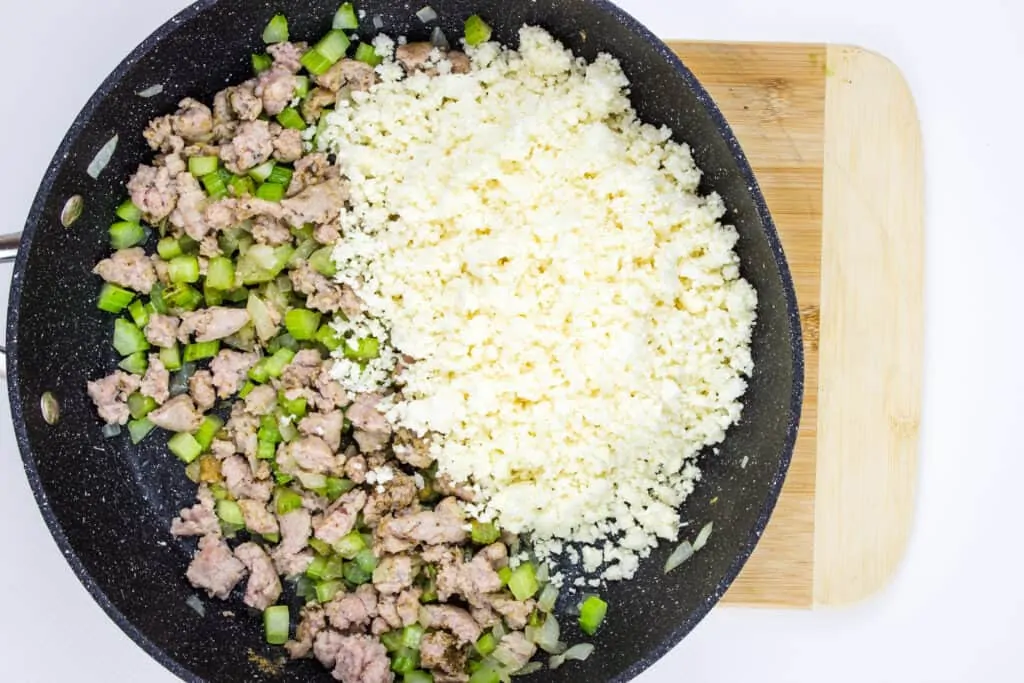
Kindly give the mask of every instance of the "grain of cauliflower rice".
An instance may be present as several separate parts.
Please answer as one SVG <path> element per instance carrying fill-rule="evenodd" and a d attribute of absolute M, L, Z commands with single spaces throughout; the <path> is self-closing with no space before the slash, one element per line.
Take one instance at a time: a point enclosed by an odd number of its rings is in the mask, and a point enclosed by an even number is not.
<path fill-rule="evenodd" d="M 344 237 L 334 249 L 339 281 L 350 285 L 391 334 L 384 360 L 393 366 L 399 352 L 416 360 L 403 371 L 404 389 L 389 401 L 387 419 L 423 435 L 431 433 L 439 470 L 458 482 L 473 482 L 479 501 L 469 512 L 513 532 L 529 534 L 537 555 L 582 557 L 585 573 L 607 580 L 630 578 L 660 540 L 678 538 L 678 509 L 701 475 L 693 460 L 703 448 L 720 442 L 741 413 L 741 397 L 753 367 L 750 350 L 757 294 L 739 273 L 735 228 L 719 223 L 726 210 L 718 195 L 699 196 L 700 174 L 686 145 L 671 141 L 671 131 L 641 123 L 628 98 L 629 83 L 616 59 L 604 54 L 588 65 L 539 28 L 523 27 L 518 52 L 492 42 L 468 49 L 472 70 L 456 75 L 436 52 L 439 75 L 405 74 L 393 60 L 394 44 L 384 36 L 375 42 L 383 82 L 328 115 L 319 146 L 337 155 L 342 172 L 351 182 L 351 210 L 342 216 Z M 365 378 L 341 357 L 334 374 L 354 390 L 365 390 Z"/>

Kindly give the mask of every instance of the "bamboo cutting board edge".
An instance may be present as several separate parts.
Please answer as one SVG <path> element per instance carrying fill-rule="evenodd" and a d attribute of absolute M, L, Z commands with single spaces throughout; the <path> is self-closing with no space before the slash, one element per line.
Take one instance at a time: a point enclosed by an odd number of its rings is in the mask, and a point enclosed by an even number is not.
<path fill-rule="evenodd" d="M 923 332 L 923 169 L 919 123 L 910 90 L 896 66 L 880 55 L 856 47 L 802 44 L 675 42 L 669 43 L 708 90 L 725 115 L 752 164 L 782 238 L 796 288 L 804 328 L 806 368 L 804 409 L 792 465 L 773 517 L 750 561 L 724 598 L 724 604 L 800 608 L 849 604 L 873 595 L 889 581 L 903 555 L 912 522 L 921 395 Z"/>

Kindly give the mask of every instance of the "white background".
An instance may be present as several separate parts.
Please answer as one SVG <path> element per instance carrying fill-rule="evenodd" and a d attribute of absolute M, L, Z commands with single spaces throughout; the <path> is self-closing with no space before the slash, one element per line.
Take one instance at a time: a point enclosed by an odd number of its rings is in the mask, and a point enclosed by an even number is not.
<path fill-rule="evenodd" d="M 837 611 L 801 612 L 716 609 L 679 648 L 639 679 L 645 683 L 747 681 L 915 682 L 1024 681 L 1024 556 L 1022 536 L 1024 466 L 1021 337 L 1024 184 L 1021 176 L 1024 64 L 1024 9 L 1020 0 L 850 0 L 620 0 L 624 6 L 666 38 L 851 42 L 885 53 L 902 68 L 918 101 L 927 156 L 927 331 L 925 400 L 918 513 L 906 560 L 890 588 L 862 605 Z M 0 84 L 0 233 L 19 230 L 43 171 L 69 124 L 97 85 L 136 44 L 187 3 L 180 0 L 47 0 L 4 5 L 4 74 Z M 0 515 L 4 528 L 0 583 L 3 589 L 0 641 L 1 680 L 23 683 L 69 680 L 102 683 L 112 680 L 170 682 L 175 679 L 130 642 L 96 606 L 67 567 L 38 514 L 14 446 L 8 404 L 0 400 Z"/>

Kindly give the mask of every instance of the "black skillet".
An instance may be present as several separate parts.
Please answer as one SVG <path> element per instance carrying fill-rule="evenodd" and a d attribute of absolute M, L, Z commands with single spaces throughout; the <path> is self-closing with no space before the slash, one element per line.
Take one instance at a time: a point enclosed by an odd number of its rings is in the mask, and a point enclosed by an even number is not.
<path fill-rule="evenodd" d="M 291 664 L 275 675 L 266 674 L 251 655 L 276 658 L 281 652 L 263 644 L 261 623 L 238 601 L 225 605 L 209 603 L 204 618 L 185 603 L 195 593 L 183 577 L 193 546 L 169 537 L 169 521 L 194 492 L 159 436 L 133 448 L 126 435 L 106 440 L 84 390 L 87 380 L 103 376 L 115 366 L 110 317 L 94 307 L 99 284 L 89 269 L 109 251 L 106 228 L 114 209 L 125 196 L 123 184 L 149 153 L 140 133 L 149 119 L 172 110 L 185 95 L 209 101 L 217 90 L 250 77 L 250 54 L 259 47 L 262 28 L 276 12 L 286 12 L 296 39 L 315 39 L 327 30 L 339 0 L 201 0 L 163 26 L 122 62 L 83 109 L 51 163 L 31 210 L 16 258 L 7 328 L 9 391 L 17 439 L 31 484 L 47 524 L 76 574 L 101 606 L 133 640 L 174 673 L 188 681 L 328 681 L 331 677 L 313 661 Z M 661 570 L 671 548 L 663 547 L 644 563 L 637 578 L 605 590 L 612 611 L 591 659 L 529 678 L 538 681 L 625 681 L 633 678 L 678 643 L 714 605 L 738 573 L 760 537 L 777 498 L 792 453 L 802 397 L 803 362 L 799 321 L 791 279 L 778 237 L 750 167 L 718 109 L 693 76 L 655 36 L 622 11 L 604 0 L 430 0 L 449 36 L 461 35 L 462 20 L 479 12 L 494 26 L 496 39 L 513 44 L 523 23 L 540 24 L 588 60 L 604 50 L 619 58 L 631 80 L 634 103 L 644 121 L 671 126 L 678 139 L 689 143 L 705 176 L 703 191 L 718 191 L 730 209 L 728 220 L 738 226 L 743 275 L 757 287 L 760 303 L 754 345 L 756 371 L 750 383 L 742 423 L 732 429 L 719 454 L 703 460 L 704 479 L 681 513 L 698 526 L 713 519 L 716 528 L 708 546 L 670 576 Z M 414 15 L 422 3 L 403 0 L 362 0 L 364 37 L 374 33 L 370 16 L 381 15 L 386 32 L 425 40 L 430 32 Z M 111 163 L 95 181 L 85 172 L 94 155 L 115 132 L 121 139 Z M 59 219 L 66 200 L 77 193 L 85 197 L 84 214 L 69 230 Z M 60 405 L 60 421 L 50 426 L 39 409 L 44 392 L 53 392 Z M 136 94 L 158 83 L 163 93 L 145 100 Z M 576 642 L 582 636 L 570 626 L 566 638 Z"/>

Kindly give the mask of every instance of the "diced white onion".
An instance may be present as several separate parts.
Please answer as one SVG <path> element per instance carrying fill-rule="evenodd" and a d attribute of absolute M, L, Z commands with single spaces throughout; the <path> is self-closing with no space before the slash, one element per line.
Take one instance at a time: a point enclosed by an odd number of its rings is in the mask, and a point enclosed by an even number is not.
<path fill-rule="evenodd" d="M 560 632 L 560 626 L 554 615 L 548 615 L 545 620 L 542 626 L 535 628 L 528 628 L 525 635 L 532 642 L 549 654 L 557 654 L 564 650 L 564 646 L 559 642 Z"/>
<path fill-rule="evenodd" d="M 205 607 L 201 600 L 196 595 L 192 594 L 186 600 L 186 604 L 195 611 L 202 617 L 205 617 L 206 613 Z"/>
<path fill-rule="evenodd" d="M 558 599 L 559 591 L 553 584 L 546 585 L 538 599 L 537 605 L 540 610 L 546 613 L 552 612 Z"/>
<path fill-rule="evenodd" d="M 667 560 L 663 572 L 668 573 L 672 571 L 689 559 L 694 554 L 694 549 L 691 543 L 687 540 L 680 544 L 670 556 Z"/>
<path fill-rule="evenodd" d="M 116 424 L 108 424 L 103 426 L 102 433 L 105 438 L 112 438 L 120 435 L 122 430 L 120 425 Z"/>
<path fill-rule="evenodd" d="M 189 389 L 189 380 L 194 371 L 195 367 L 193 363 L 185 363 L 178 372 L 173 375 L 169 384 L 169 392 L 172 397 L 188 393 Z"/>
<path fill-rule="evenodd" d="M 496 641 L 500 641 L 507 633 L 505 628 L 503 622 L 499 622 L 498 624 L 494 626 L 492 630 L 492 634 Z"/>
<path fill-rule="evenodd" d="M 165 87 L 161 84 L 156 84 L 136 93 L 138 97 L 145 98 L 150 98 L 157 95 L 161 94 Z"/>
<path fill-rule="evenodd" d="M 440 26 L 435 26 L 431 34 L 431 44 L 435 47 L 443 49 L 450 49 L 450 44 L 446 35 Z"/>
<path fill-rule="evenodd" d="M 586 643 L 582 643 L 573 646 L 567 650 L 562 654 L 551 657 L 549 661 L 549 667 L 553 670 L 558 668 L 566 661 L 573 660 L 584 661 L 590 657 L 595 648 L 592 644 Z"/>
<path fill-rule="evenodd" d="M 543 663 L 536 661 L 528 663 L 523 667 L 510 675 L 514 676 L 527 676 L 537 672 L 543 668 Z"/>
<path fill-rule="evenodd" d="M 428 5 L 419 10 L 416 14 L 417 18 L 423 23 L 428 23 L 434 21 L 438 18 L 437 12 L 433 8 Z"/>
<path fill-rule="evenodd" d="M 518 655 L 510 650 L 510 649 L 499 644 L 497 648 L 492 655 L 493 660 L 497 662 L 502 668 L 508 669 L 518 665 Z"/>
<path fill-rule="evenodd" d="M 372 19 L 372 24 L 376 30 L 380 30 L 384 28 L 384 23 L 383 18 L 379 15 L 374 15 Z"/>
<path fill-rule="evenodd" d="M 118 145 L 119 137 L 115 134 L 99 151 L 90 163 L 87 169 L 87 174 L 94 179 L 98 179 L 99 176 L 109 163 Z"/>
<path fill-rule="evenodd" d="M 708 522 L 701 530 L 698 535 L 693 544 L 693 548 L 694 552 L 698 551 L 706 545 L 713 529 L 713 522 Z"/>
<path fill-rule="evenodd" d="M 251 293 L 247 303 L 247 310 L 253 322 L 257 335 L 262 342 L 267 342 L 275 336 L 277 332 L 278 326 L 274 321 L 270 310 L 266 303 L 255 294 Z"/>
<path fill-rule="evenodd" d="M 296 476 L 305 488 L 310 490 L 319 489 L 323 489 L 327 484 L 326 476 L 322 474 L 311 473 L 302 471 L 298 471 Z"/>

